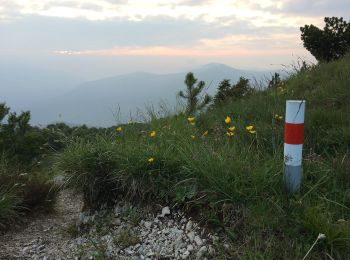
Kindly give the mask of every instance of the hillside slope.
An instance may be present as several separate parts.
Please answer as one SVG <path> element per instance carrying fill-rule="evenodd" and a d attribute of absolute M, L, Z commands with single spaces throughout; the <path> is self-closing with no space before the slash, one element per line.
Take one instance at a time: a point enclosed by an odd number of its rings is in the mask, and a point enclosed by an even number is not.
<path fill-rule="evenodd" d="M 145 125 L 125 125 L 111 136 L 98 136 L 94 141 L 78 140 L 70 143 L 66 149 L 57 159 L 57 169 L 65 172 L 71 181 L 71 185 L 84 192 L 85 206 L 94 208 L 106 202 L 112 202 L 117 195 L 123 195 L 132 201 L 145 201 L 149 203 L 163 201 L 175 207 L 180 207 L 200 220 L 202 224 L 222 230 L 233 242 L 228 248 L 217 245 L 225 257 L 244 259 L 301 259 L 307 255 L 312 259 L 332 258 L 345 260 L 350 253 L 350 124 L 350 56 L 341 60 L 302 69 L 272 89 L 255 93 L 242 99 L 229 102 L 199 115 L 195 118 L 195 125 L 189 124 L 187 118 L 182 114 L 153 120 Z M 283 137 L 284 121 L 278 117 L 284 115 L 285 102 L 290 99 L 305 99 L 306 103 L 305 137 L 302 187 L 298 194 L 289 194 L 285 189 L 282 181 L 283 171 Z M 247 126 L 251 126 L 255 131 L 247 131 Z M 228 130 L 234 134 L 227 136 Z"/>

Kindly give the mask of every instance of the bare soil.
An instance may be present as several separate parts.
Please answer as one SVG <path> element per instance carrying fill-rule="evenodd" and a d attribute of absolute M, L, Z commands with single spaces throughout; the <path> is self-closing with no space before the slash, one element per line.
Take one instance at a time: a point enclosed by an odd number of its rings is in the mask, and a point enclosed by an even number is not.
<path fill-rule="evenodd" d="M 56 259 L 65 259 L 64 252 L 67 251 L 70 239 L 69 230 L 70 227 L 74 226 L 78 219 L 83 205 L 81 196 L 78 195 L 69 190 L 65 190 L 60 192 L 54 212 L 47 214 L 36 214 L 24 223 L 20 224 L 14 229 L 0 236 L 0 259 Z"/>

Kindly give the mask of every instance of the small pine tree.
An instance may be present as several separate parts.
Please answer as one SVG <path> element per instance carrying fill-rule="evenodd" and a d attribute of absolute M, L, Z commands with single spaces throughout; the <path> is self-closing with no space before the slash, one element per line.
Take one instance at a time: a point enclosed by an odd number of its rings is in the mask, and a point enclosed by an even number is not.
<path fill-rule="evenodd" d="M 235 98 L 240 98 L 245 96 L 250 92 L 249 79 L 243 78 L 245 77 L 240 77 L 239 81 L 234 85 L 232 87 L 232 96 Z"/>
<path fill-rule="evenodd" d="M 230 80 L 226 79 L 224 79 L 219 83 L 218 90 L 214 97 L 214 105 L 217 105 L 223 102 L 232 96 L 232 88 L 230 82 Z"/>
<path fill-rule="evenodd" d="M 200 94 L 203 90 L 205 86 L 205 82 L 204 81 L 200 81 L 197 83 L 197 79 L 194 76 L 192 72 L 189 72 L 186 76 L 185 80 L 184 82 L 187 88 L 185 93 L 182 91 L 179 92 L 179 96 L 187 100 L 186 113 L 186 114 L 191 115 L 202 109 L 211 102 L 211 98 L 207 93 L 201 101 L 199 96 Z M 197 84 L 196 86 L 195 87 L 196 82 Z"/>
<path fill-rule="evenodd" d="M 218 87 L 218 91 L 214 97 L 214 106 L 218 105 L 229 100 L 242 98 L 243 97 L 249 95 L 254 90 L 250 87 L 249 83 L 249 79 L 243 78 L 245 77 L 240 77 L 236 84 L 230 84 L 230 80 L 226 79 L 220 82 Z"/>
<path fill-rule="evenodd" d="M 268 88 L 270 89 L 277 88 L 280 84 L 283 81 L 281 81 L 279 73 L 277 73 L 275 72 L 268 84 Z"/>

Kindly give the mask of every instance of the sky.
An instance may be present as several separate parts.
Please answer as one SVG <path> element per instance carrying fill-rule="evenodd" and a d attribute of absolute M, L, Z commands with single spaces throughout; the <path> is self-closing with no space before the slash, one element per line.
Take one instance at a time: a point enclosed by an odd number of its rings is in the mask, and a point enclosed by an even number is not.
<path fill-rule="evenodd" d="M 170 0 L 5 0 L 0 0 L 0 65 L 19 66 L 41 69 L 50 69 L 70 73 L 85 79 L 94 79 L 138 71 L 165 73 L 187 70 L 208 63 L 222 63 L 236 68 L 270 70 L 293 63 L 299 58 L 314 61 L 312 57 L 303 47 L 300 38 L 300 27 L 310 23 L 323 28 L 324 16 L 338 16 L 350 20 L 350 0 L 344 0 Z"/>

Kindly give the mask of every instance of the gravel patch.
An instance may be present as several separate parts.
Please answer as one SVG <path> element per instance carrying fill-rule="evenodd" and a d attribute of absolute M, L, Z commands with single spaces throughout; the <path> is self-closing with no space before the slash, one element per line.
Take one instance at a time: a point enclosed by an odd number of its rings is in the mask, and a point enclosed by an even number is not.
<path fill-rule="evenodd" d="M 66 190 L 59 195 L 57 209 L 55 214 L 39 216 L 25 227 L 2 235 L 0 239 L 0 259 L 42 259 L 46 260 L 61 259 L 145 259 L 213 259 L 216 255 L 215 245 L 220 241 L 218 236 L 201 227 L 194 221 L 188 218 L 181 212 L 177 211 L 173 212 L 169 207 L 163 207 L 156 210 L 137 208 L 126 202 L 120 202 L 112 209 L 93 212 L 81 212 L 82 206 L 81 197 Z"/>

